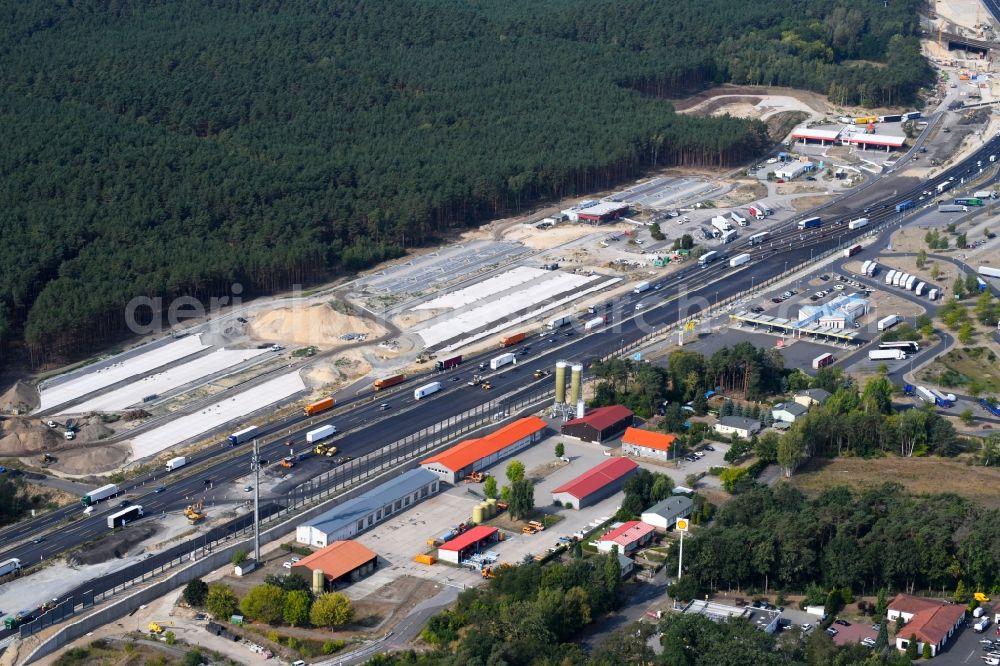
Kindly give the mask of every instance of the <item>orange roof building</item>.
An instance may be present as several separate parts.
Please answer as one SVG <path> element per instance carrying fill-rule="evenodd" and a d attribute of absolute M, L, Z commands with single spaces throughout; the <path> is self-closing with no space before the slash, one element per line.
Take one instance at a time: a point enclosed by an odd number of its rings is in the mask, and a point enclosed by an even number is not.
<path fill-rule="evenodd" d="M 622 450 L 624 455 L 647 457 L 663 460 L 667 460 L 672 457 L 673 449 L 677 439 L 675 435 L 656 432 L 633 427 L 628 427 L 622 438 Z"/>
<path fill-rule="evenodd" d="M 482 470 L 541 440 L 548 424 L 540 418 L 532 416 L 517 420 L 484 437 L 465 440 L 441 453 L 431 457 L 421 462 L 421 467 L 435 474 L 443 481 L 453 484 L 470 473 Z"/>
<path fill-rule="evenodd" d="M 324 579 L 324 591 L 331 591 L 341 586 L 355 582 L 373 572 L 377 567 L 378 555 L 356 541 L 337 541 L 293 564 L 291 573 L 297 573 L 313 586 L 313 571 L 321 571 Z"/>
<path fill-rule="evenodd" d="M 925 644 L 930 644 L 932 656 L 936 656 L 961 625 L 965 615 L 965 605 L 955 604 L 945 600 L 916 597 L 904 594 L 899 594 L 888 603 L 887 618 L 892 621 L 901 616 L 905 623 L 904 628 L 897 634 L 896 643 L 898 649 L 904 650 L 908 647 L 909 637 L 915 635 L 918 645 L 918 651 L 922 652 Z"/>

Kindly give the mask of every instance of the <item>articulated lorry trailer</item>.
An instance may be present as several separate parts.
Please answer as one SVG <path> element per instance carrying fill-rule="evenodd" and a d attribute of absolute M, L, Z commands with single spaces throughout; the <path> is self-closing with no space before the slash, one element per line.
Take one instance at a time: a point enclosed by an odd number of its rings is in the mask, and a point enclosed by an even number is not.
<path fill-rule="evenodd" d="M 901 349 L 887 349 L 883 350 L 879 349 L 869 351 L 868 354 L 869 360 L 904 360 L 906 357 L 906 353 Z"/>
<path fill-rule="evenodd" d="M 414 399 L 419 400 L 425 397 L 441 390 L 442 386 L 441 382 L 433 382 L 414 389 Z"/>
<path fill-rule="evenodd" d="M 332 425 L 325 425 L 306 433 L 306 442 L 309 444 L 314 444 L 322 440 L 333 436 L 337 431 L 336 427 Z"/>
<path fill-rule="evenodd" d="M 115 484 L 108 484 L 91 491 L 81 497 L 81 502 L 83 506 L 91 506 L 102 500 L 115 496 L 120 492 L 119 487 Z"/>

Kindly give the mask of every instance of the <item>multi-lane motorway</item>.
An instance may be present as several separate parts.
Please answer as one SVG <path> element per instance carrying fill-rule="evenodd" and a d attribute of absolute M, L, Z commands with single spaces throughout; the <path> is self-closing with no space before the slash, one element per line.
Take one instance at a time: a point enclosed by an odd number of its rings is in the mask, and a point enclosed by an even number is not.
<path fill-rule="evenodd" d="M 737 242 L 726 248 L 729 256 L 749 251 L 754 261 L 735 270 L 722 260 L 704 267 L 690 266 L 663 281 L 658 290 L 626 295 L 615 303 L 613 320 L 606 328 L 585 334 L 578 328 L 535 335 L 511 350 L 518 352 L 518 363 L 493 373 L 481 371 L 478 364 L 499 352 L 492 352 L 468 359 L 462 365 L 435 378 L 443 382 L 443 390 L 417 402 L 410 387 L 432 378 L 431 373 L 415 379 L 388 395 L 379 394 L 374 401 L 359 400 L 351 410 L 321 419 L 293 416 L 262 429 L 262 436 L 278 438 L 262 448 L 262 456 L 273 461 L 288 453 L 288 446 L 305 451 L 305 432 L 325 423 L 334 423 L 341 434 L 334 442 L 343 454 L 359 457 L 440 422 L 463 413 L 504 394 L 525 395 L 551 379 L 532 380 L 535 369 L 551 369 L 557 360 L 584 361 L 610 353 L 657 329 L 697 313 L 841 245 L 871 229 L 848 230 L 846 220 L 865 215 L 873 226 L 898 217 L 894 205 L 933 189 L 941 182 L 974 177 L 991 154 L 1000 153 L 1000 138 L 992 137 L 971 156 L 935 177 L 919 183 L 917 187 L 866 206 L 851 202 L 872 194 L 867 189 L 836 201 L 836 209 L 853 211 L 840 219 L 825 219 L 822 228 L 800 232 L 792 221 L 772 232 L 764 244 L 751 247 Z M 249 472 L 249 450 L 245 444 L 237 450 L 221 447 L 194 456 L 186 467 L 171 475 L 158 472 L 122 485 L 130 500 L 144 506 L 147 515 L 179 510 L 195 498 L 211 492 L 214 486 L 234 481 Z M 36 563 L 107 532 L 104 505 L 94 515 L 67 522 L 69 515 L 81 513 L 81 506 L 68 507 L 0 531 L 3 547 L 0 558 L 18 557 L 26 564 Z M 473 374 L 485 374 L 494 387 L 490 392 L 466 385 Z M 641 301 L 645 308 L 637 311 L 634 306 Z M 117 505 L 119 498 L 103 504 Z"/>

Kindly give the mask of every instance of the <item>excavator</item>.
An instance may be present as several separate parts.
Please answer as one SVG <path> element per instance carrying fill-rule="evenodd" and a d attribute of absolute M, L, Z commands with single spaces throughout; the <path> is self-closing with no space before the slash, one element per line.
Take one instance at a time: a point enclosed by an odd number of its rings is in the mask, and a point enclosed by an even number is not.
<path fill-rule="evenodd" d="M 207 514 L 203 512 L 204 505 L 202 500 L 199 500 L 193 504 L 189 505 L 184 509 L 184 513 L 190 524 L 196 524 L 206 518 Z"/>

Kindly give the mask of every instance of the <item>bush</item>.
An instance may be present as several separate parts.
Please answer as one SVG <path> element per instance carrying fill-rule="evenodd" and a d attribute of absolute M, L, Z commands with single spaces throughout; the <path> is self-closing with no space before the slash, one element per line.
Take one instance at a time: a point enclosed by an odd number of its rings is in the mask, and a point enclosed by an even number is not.
<path fill-rule="evenodd" d="M 345 641 L 337 639 L 339 640 L 328 640 L 323 643 L 322 650 L 323 654 L 329 655 L 339 651 L 345 646 Z"/>
<path fill-rule="evenodd" d="M 208 586 L 201 578 L 196 578 L 187 584 L 183 592 L 183 597 L 185 601 L 189 606 L 198 607 L 202 607 L 205 603 L 208 592 Z"/>
<path fill-rule="evenodd" d="M 174 633 L 168 630 L 164 635 L 165 641 L 167 645 L 171 646 L 176 643 L 176 637 Z"/>

